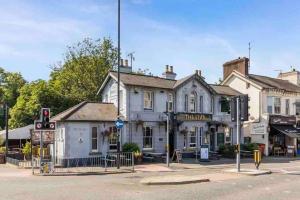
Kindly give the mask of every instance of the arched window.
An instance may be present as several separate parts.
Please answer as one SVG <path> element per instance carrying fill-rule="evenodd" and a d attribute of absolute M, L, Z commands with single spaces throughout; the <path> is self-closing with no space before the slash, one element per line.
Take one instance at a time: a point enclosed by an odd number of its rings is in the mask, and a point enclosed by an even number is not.
<path fill-rule="evenodd" d="M 190 95 L 190 112 L 197 112 L 197 96 L 196 92 L 192 92 Z"/>

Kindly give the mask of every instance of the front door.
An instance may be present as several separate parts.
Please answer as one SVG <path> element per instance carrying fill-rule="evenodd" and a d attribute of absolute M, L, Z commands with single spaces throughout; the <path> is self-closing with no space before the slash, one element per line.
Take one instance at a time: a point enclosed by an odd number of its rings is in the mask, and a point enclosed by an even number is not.
<path fill-rule="evenodd" d="M 212 130 L 210 134 L 210 151 L 215 151 L 215 130 L 214 129 L 210 129 Z"/>
<path fill-rule="evenodd" d="M 297 138 L 297 155 L 300 155 L 300 138 Z"/>
<path fill-rule="evenodd" d="M 170 153 L 169 151 L 170 158 L 173 154 L 174 150 L 174 143 L 175 137 L 174 136 L 174 132 L 172 129 L 169 134 L 169 149 Z"/>

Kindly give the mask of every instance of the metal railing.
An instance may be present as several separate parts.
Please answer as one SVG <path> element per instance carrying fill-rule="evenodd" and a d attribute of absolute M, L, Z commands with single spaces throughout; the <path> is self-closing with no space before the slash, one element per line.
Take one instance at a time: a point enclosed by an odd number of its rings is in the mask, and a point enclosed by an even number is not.
<path fill-rule="evenodd" d="M 13 165 L 18 166 L 19 166 L 19 162 L 21 162 L 17 159 L 15 159 L 10 157 L 6 157 L 6 162 Z"/>
<path fill-rule="evenodd" d="M 35 159 L 33 163 L 34 165 L 33 169 L 33 173 L 45 173 L 49 174 L 58 173 L 56 174 L 65 173 L 92 173 L 105 172 L 109 170 L 113 170 L 118 169 L 118 165 L 123 170 L 134 171 L 134 153 L 128 152 L 130 153 L 123 152 L 119 154 L 117 153 L 109 153 L 104 156 L 94 156 L 78 158 L 55 158 L 55 163 L 48 161 L 42 162 L 43 167 L 40 168 L 43 170 L 34 170 L 35 166 L 40 166 L 41 164 L 39 159 Z"/>

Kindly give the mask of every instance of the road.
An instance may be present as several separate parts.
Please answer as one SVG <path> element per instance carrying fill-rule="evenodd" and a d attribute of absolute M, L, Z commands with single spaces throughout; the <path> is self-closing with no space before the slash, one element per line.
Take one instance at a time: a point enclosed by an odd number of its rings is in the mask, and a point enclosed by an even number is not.
<path fill-rule="evenodd" d="M 105 200 L 116 199 L 132 200 L 139 199 L 148 200 L 159 199 L 209 199 L 236 200 L 241 199 L 245 200 L 250 199 L 262 200 L 293 199 L 300 199 L 300 192 L 299 188 L 300 182 L 300 175 L 291 175 L 282 173 L 280 169 L 290 169 L 294 171 L 300 171 L 300 161 L 288 163 L 271 163 L 264 165 L 276 171 L 273 174 L 254 177 L 252 176 L 244 176 L 233 174 L 226 174 L 221 171 L 227 166 L 211 167 L 204 167 L 193 169 L 179 170 L 171 172 L 144 172 L 104 175 L 76 176 L 32 176 L 29 170 L 24 170 L 16 169 L 5 166 L 0 166 L 0 200 L 48 200 L 50 199 L 69 200 L 107 199 Z M 142 178 L 150 176 L 162 176 L 166 174 L 177 174 L 188 175 L 201 174 L 210 176 L 212 182 L 195 184 L 179 185 L 147 186 L 139 183 Z M 230 163 L 227 167 L 231 167 Z M 243 167 L 247 167 L 246 163 Z"/>

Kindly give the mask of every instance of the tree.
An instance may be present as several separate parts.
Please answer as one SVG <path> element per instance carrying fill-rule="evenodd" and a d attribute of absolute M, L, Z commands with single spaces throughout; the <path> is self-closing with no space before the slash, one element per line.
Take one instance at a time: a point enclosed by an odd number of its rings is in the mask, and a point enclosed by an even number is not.
<path fill-rule="evenodd" d="M 51 73 L 50 86 L 52 87 L 62 95 L 67 98 L 69 102 L 75 104 L 80 102 L 86 100 L 94 101 L 100 99 L 96 95 L 98 90 L 105 78 L 108 73 L 117 63 L 117 49 L 113 45 L 111 39 L 106 39 L 93 41 L 93 40 L 88 38 L 80 42 L 76 45 L 68 48 L 65 59 L 64 64 L 55 66 L 53 72 Z"/>
<path fill-rule="evenodd" d="M 55 114 L 60 111 L 60 107 L 62 104 L 63 97 L 49 86 L 47 82 L 43 80 L 38 80 L 33 82 L 29 83 L 22 87 L 20 91 L 20 95 L 17 100 L 17 102 L 10 112 L 10 117 L 9 124 L 10 128 L 15 128 L 25 126 L 33 123 L 35 119 L 38 119 L 40 111 L 42 107 L 47 107 L 51 108 L 52 113 Z"/>

